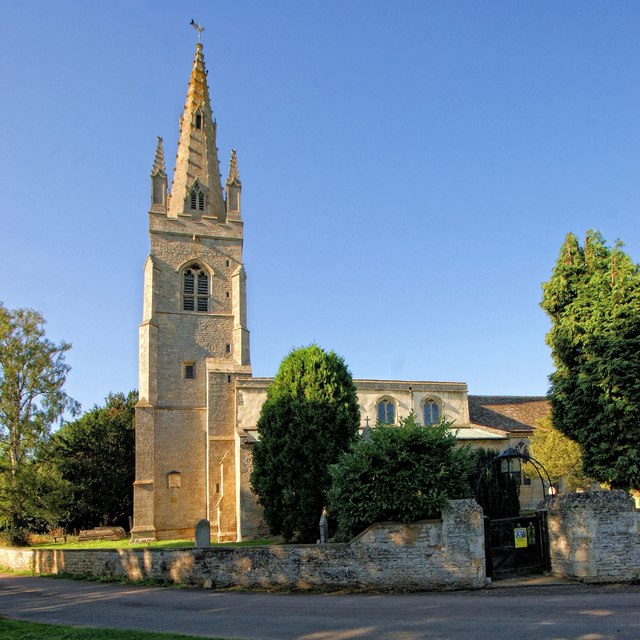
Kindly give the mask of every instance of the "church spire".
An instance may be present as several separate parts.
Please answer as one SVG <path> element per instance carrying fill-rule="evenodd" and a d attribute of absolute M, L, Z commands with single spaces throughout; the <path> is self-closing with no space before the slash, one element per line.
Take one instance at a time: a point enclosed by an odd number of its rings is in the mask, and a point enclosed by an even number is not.
<path fill-rule="evenodd" d="M 198 41 L 196 49 L 184 110 L 180 122 L 180 132 L 168 216 L 189 215 L 195 217 L 214 217 L 221 221 L 225 221 L 225 208 L 220 177 L 216 143 L 216 124 L 212 116 L 202 44 Z"/>

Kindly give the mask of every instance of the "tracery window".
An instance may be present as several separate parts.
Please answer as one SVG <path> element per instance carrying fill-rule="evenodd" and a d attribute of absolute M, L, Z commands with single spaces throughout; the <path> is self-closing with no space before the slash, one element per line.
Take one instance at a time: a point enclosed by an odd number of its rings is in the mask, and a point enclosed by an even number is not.
<path fill-rule="evenodd" d="M 191 210 L 196 211 L 204 211 L 205 199 L 205 195 L 200 185 L 196 183 L 193 187 L 190 193 L 190 206 Z"/>
<path fill-rule="evenodd" d="M 423 425 L 429 425 L 438 424 L 440 417 L 440 406 L 435 400 L 431 398 L 427 398 L 423 403 Z"/>
<path fill-rule="evenodd" d="M 389 398 L 383 398 L 378 401 L 377 408 L 377 417 L 379 423 L 386 424 L 395 424 L 395 402 Z"/>
<path fill-rule="evenodd" d="M 209 288 L 209 279 L 207 274 L 203 268 L 197 263 L 192 263 L 183 273 L 183 311 L 189 311 L 208 312 Z"/>

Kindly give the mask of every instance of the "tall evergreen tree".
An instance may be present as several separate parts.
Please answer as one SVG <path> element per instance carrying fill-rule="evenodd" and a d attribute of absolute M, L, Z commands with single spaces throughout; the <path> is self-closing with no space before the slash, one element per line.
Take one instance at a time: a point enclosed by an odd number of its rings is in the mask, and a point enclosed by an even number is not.
<path fill-rule="evenodd" d="M 619 241 L 610 249 L 598 232 L 588 231 L 583 248 L 573 234 L 567 235 L 551 278 L 544 286 L 542 306 L 552 319 L 552 327 L 547 336 L 547 343 L 551 348 L 556 370 L 550 377 L 551 386 L 549 392 L 554 426 L 580 445 L 583 454 L 584 470 L 587 475 L 614 488 L 640 488 L 640 269 L 623 250 Z"/>
<path fill-rule="evenodd" d="M 275 378 L 268 390 L 258 423 L 259 441 L 254 448 L 251 484 L 264 510 L 265 517 L 272 533 L 300 542 L 315 542 L 318 536 L 318 523 L 330 484 L 329 466 L 337 461 L 339 454 L 346 450 L 358 431 L 360 418 L 355 386 L 343 359 L 333 352 L 328 353 L 315 345 L 292 351 L 282 362 Z"/>

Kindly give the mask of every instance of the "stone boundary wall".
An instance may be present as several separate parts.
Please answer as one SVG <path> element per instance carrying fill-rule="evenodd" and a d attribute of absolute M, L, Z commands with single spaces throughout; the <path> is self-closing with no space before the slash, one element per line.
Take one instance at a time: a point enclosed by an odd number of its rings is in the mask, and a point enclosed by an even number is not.
<path fill-rule="evenodd" d="M 0 565 L 16 570 L 29 570 L 37 574 L 66 574 L 117 577 L 125 576 L 133 580 L 151 579 L 216 588 L 241 587 L 252 589 L 298 589 L 333 590 L 337 589 L 416 590 L 477 588 L 485 586 L 484 532 L 481 508 L 472 500 L 456 500 L 449 503 L 440 520 L 424 521 L 412 524 L 376 523 L 348 544 L 306 545 L 278 545 L 259 547 L 214 547 L 180 550 L 155 549 L 74 550 L 0 549 Z"/>
<path fill-rule="evenodd" d="M 545 500 L 548 516 L 552 572 L 556 575 L 569 578 L 575 578 L 588 582 L 627 582 L 640 578 L 640 512 L 636 511 L 633 497 L 622 491 L 596 491 L 592 492 L 561 494 Z"/>

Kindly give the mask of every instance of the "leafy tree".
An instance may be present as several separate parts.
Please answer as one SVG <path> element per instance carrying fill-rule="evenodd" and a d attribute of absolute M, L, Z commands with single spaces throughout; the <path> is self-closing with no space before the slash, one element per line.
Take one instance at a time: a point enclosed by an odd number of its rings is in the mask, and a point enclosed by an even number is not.
<path fill-rule="evenodd" d="M 264 510 L 265 518 L 273 534 L 282 535 L 285 539 L 303 542 L 315 542 L 318 535 L 318 523 L 330 483 L 328 468 L 348 446 L 358 431 L 360 418 L 355 386 L 343 359 L 332 351 L 328 353 L 315 344 L 291 352 L 282 362 L 270 387 L 258 421 L 259 441 L 254 448 L 251 484 Z"/>
<path fill-rule="evenodd" d="M 578 444 L 563 434 L 553 426 L 552 420 L 548 417 L 538 423 L 530 441 L 531 455 L 542 464 L 553 480 L 563 479 L 569 489 L 590 485 L 592 481 L 583 471 L 582 453 Z"/>
<path fill-rule="evenodd" d="M 70 348 L 69 343 L 54 344 L 45 337 L 43 315 L 31 309 L 9 310 L 0 303 L 0 471 L 0 527 L 9 533 L 10 540 L 14 543 L 25 542 L 32 509 L 33 486 L 31 479 L 33 458 L 36 451 L 49 434 L 52 425 L 68 410 L 73 415 L 79 407 L 65 392 L 63 388 L 70 367 L 65 362 L 65 354 Z"/>
<path fill-rule="evenodd" d="M 342 454 L 337 463 L 331 467 L 332 486 L 329 496 L 329 512 L 337 522 L 339 539 L 349 539 L 375 522 L 388 520 L 408 523 L 427 518 L 438 517 L 450 499 L 467 497 L 470 493 L 469 476 L 472 466 L 468 447 L 456 447 L 456 438 L 449 430 L 450 424 L 443 420 L 437 425 L 422 426 L 413 412 L 408 417 L 399 419 L 398 426 L 378 424 L 367 438 L 363 437 L 354 442 L 349 451 Z"/>
<path fill-rule="evenodd" d="M 622 250 L 620 241 L 610 249 L 598 232 L 588 231 L 583 248 L 573 234 L 568 234 L 550 280 L 543 284 L 543 307 L 552 320 L 552 327 L 547 336 L 547 342 L 551 348 L 556 370 L 550 377 L 550 396 L 553 424 L 557 429 L 579 444 L 582 451 L 585 474 L 598 481 L 619 489 L 640 488 L 640 269 Z"/>
<path fill-rule="evenodd" d="M 477 501 L 483 509 L 484 515 L 495 518 L 515 516 L 519 515 L 520 510 L 519 495 L 519 483 L 508 473 L 502 473 L 501 462 L 490 464 L 499 454 L 497 450 L 479 448 L 471 452 L 475 467 L 472 476 L 472 487 Z"/>
<path fill-rule="evenodd" d="M 138 396 L 136 390 L 125 395 L 121 393 L 111 394 L 106 398 L 104 407 L 95 407 L 77 420 L 66 424 L 53 436 L 43 455 L 44 460 L 52 472 L 59 474 L 65 485 L 65 491 L 57 501 L 60 524 L 69 531 L 108 525 L 129 526 L 129 518 L 133 510 L 133 489 L 135 458 L 134 409 Z"/>

